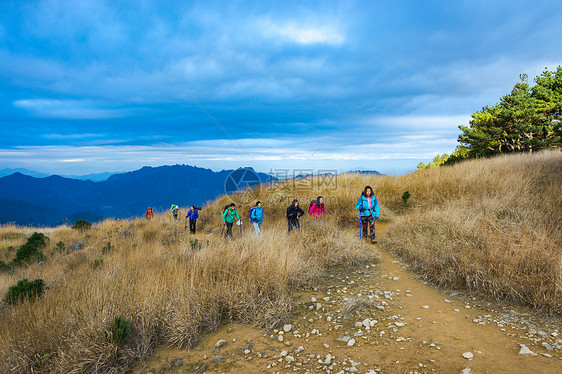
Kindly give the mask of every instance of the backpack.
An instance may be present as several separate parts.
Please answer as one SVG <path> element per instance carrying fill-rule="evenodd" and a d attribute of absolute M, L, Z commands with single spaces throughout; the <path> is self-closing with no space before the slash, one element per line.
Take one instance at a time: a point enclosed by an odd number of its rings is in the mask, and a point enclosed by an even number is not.
<path fill-rule="evenodd" d="M 226 205 L 225 204 L 223 211 L 223 215 L 225 211 L 230 208 L 230 204 Z"/>
<path fill-rule="evenodd" d="M 315 204 L 319 205 L 317 204 L 317 200 L 311 200 L 309 204 L 309 208 L 308 211 L 310 212 L 313 205 Z"/>
<path fill-rule="evenodd" d="M 256 221 L 254 220 L 256 219 L 252 218 L 252 214 L 256 208 L 255 206 L 250 208 L 250 212 L 249 219 L 251 223 L 252 221 L 252 223 Z"/>

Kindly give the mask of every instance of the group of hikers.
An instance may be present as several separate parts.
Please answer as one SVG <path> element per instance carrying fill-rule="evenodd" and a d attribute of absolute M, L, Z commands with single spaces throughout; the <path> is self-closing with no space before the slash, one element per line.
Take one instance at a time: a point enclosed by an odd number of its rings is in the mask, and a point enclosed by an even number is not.
<path fill-rule="evenodd" d="M 189 222 L 189 227 L 190 233 L 195 234 L 196 232 L 196 223 L 199 218 L 198 212 L 201 208 L 191 205 L 186 216 L 186 230 Z M 178 205 L 172 204 L 170 211 L 176 221 L 180 214 L 180 210 Z M 145 215 L 148 220 L 152 219 L 153 214 L 152 207 L 148 207 Z"/>
<path fill-rule="evenodd" d="M 376 243 L 375 236 L 375 222 L 379 217 L 379 207 L 378 202 L 370 186 L 366 186 L 362 192 L 356 204 L 356 208 L 360 213 L 360 237 L 363 239 L 370 239 L 372 243 Z M 225 206 L 222 216 L 223 226 L 222 236 L 233 238 L 233 228 L 234 224 L 239 225 L 241 230 L 242 220 L 236 208 L 236 204 L 234 202 Z M 300 219 L 305 213 L 303 209 L 299 206 L 299 202 L 296 198 L 287 208 L 286 212 L 286 216 L 288 224 L 288 233 L 290 234 L 293 229 L 301 230 Z M 315 200 L 311 201 L 309 205 L 308 211 L 311 217 L 311 225 L 322 225 L 324 216 L 326 212 L 324 204 L 324 197 L 318 196 Z M 250 210 L 249 215 L 249 221 L 253 224 L 255 236 L 259 237 L 261 232 L 261 227 L 264 217 L 264 210 L 259 200 Z M 196 223 L 199 218 L 198 210 L 202 209 L 191 205 L 186 216 L 186 230 L 188 220 L 189 224 L 190 233 L 196 234 Z M 178 205 L 172 204 L 170 210 L 176 221 L 180 213 Z M 152 208 L 148 207 L 146 214 L 147 220 L 152 217 Z"/>
<path fill-rule="evenodd" d="M 370 186 L 366 186 L 356 204 L 356 208 L 360 213 L 360 237 L 365 239 L 370 238 L 371 242 L 376 244 L 375 235 L 375 222 L 379 217 L 380 212 L 378 202 Z M 238 225 L 242 224 L 240 216 L 236 208 L 236 204 L 232 203 L 224 207 L 222 219 L 224 225 L 223 232 L 226 227 L 225 237 L 233 238 L 232 230 L 235 223 Z M 299 206 L 299 202 L 296 198 L 287 208 L 286 212 L 286 216 L 288 224 L 288 234 L 294 229 L 301 230 L 300 219 L 305 213 L 303 209 Z M 326 213 L 323 196 L 318 196 L 316 200 L 311 201 L 308 211 L 311 217 L 311 225 L 315 224 L 322 225 L 324 214 Z M 254 227 L 254 232 L 256 236 L 260 235 L 261 226 L 264 218 L 264 211 L 261 203 L 259 200 L 250 210 L 249 218 Z"/>

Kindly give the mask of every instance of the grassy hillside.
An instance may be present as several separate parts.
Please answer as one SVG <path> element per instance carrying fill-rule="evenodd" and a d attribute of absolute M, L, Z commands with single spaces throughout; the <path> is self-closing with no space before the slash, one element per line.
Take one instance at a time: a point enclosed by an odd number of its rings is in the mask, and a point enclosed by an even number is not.
<path fill-rule="evenodd" d="M 258 188 L 233 198 L 238 201 L 261 199 L 267 213 L 262 238 L 252 237 L 250 224 L 244 224 L 244 236 L 232 242 L 220 238 L 221 225 L 220 214 L 229 197 L 223 197 L 202 209 L 197 244 L 185 233 L 183 223 L 173 221 L 170 216 L 155 216 L 152 220 L 106 221 L 83 233 L 64 227 L 40 230 L 49 237 L 43 265 L 35 264 L 0 273 L 0 297 L 20 279 L 44 279 L 48 288 L 42 298 L 13 305 L 1 301 L 0 352 L 0 370 L 24 373 L 35 371 L 63 373 L 121 372 L 134 361 L 149 354 L 157 343 L 191 347 L 205 332 L 214 330 L 223 320 L 270 328 L 287 319 L 291 312 L 291 292 L 297 288 L 313 287 L 327 266 L 377 262 L 373 246 L 357 241 L 358 215 L 354 206 L 363 187 L 370 183 L 381 205 L 381 219 L 390 222 L 389 228 L 378 236 L 382 247 L 400 256 L 412 265 L 412 269 L 437 284 L 480 292 L 489 296 L 526 304 L 546 313 L 562 315 L 561 291 L 562 287 L 562 152 L 554 151 L 537 154 L 526 154 L 466 162 L 455 166 L 425 170 L 399 177 L 360 175 L 339 175 L 337 184 L 315 191 L 303 189 L 289 182 Z M 303 232 L 286 236 L 285 208 L 294 196 L 299 196 L 304 208 L 319 193 L 326 198 L 328 215 L 324 227 L 311 227 L 305 215 Z M 19 246 L 23 245 L 34 229 L 5 226 L 0 228 L 0 260 L 10 262 Z M 119 344 L 110 326 L 118 315 L 130 321 L 128 344 Z M 239 203 L 239 211 L 245 219 L 251 205 Z M 406 189 L 412 195 L 407 205 L 400 199 Z"/>
<path fill-rule="evenodd" d="M 13 306 L 2 303 L 0 312 L 3 322 L 0 328 L 0 371 L 7 372 L 28 373 L 34 371 L 64 373 L 123 372 L 132 362 L 149 354 L 157 343 L 190 348 L 205 332 L 215 330 L 222 321 L 229 321 L 271 329 L 287 319 L 292 308 L 290 294 L 293 289 L 313 287 L 327 265 L 352 265 L 363 261 L 376 262 L 376 255 L 367 247 L 355 241 L 350 245 L 350 235 L 337 230 L 331 225 L 296 234 L 287 239 L 283 226 L 272 224 L 258 240 L 250 235 L 236 241 L 225 241 L 213 235 L 201 235 L 197 244 L 187 238 L 182 225 L 165 216 L 157 216 L 150 221 L 107 221 L 83 233 L 63 227 L 43 232 L 50 238 L 49 246 L 43 251 L 47 258 L 42 266 L 36 264 L 0 275 L 0 295 L 5 295 L 8 288 L 22 278 L 43 278 L 48 288 L 42 298 L 30 302 L 25 301 Z M 15 250 L 8 250 L 24 243 L 30 231 L 12 227 L 3 227 L 0 231 L 3 255 L 6 260 Z M 119 315 L 131 322 L 128 344 L 115 344 L 114 333 L 108 332 L 112 323 Z M 58 242 L 65 243 L 65 250 L 50 252 Z M 82 249 L 73 250 L 75 243 L 84 242 Z"/>
<path fill-rule="evenodd" d="M 437 284 L 484 293 L 495 299 L 503 299 L 525 304 L 545 313 L 562 316 L 562 151 L 553 151 L 534 154 L 522 154 L 465 162 L 458 165 L 424 170 L 395 180 L 412 193 L 411 206 L 407 213 L 397 217 L 381 239 L 381 246 L 406 260 L 414 270 Z"/>

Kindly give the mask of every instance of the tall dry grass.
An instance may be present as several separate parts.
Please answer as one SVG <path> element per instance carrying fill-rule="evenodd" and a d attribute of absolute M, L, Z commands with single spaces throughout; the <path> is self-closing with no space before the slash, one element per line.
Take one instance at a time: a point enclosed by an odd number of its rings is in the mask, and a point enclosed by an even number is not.
<path fill-rule="evenodd" d="M 288 237 L 281 222 L 275 222 L 264 228 L 261 238 L 256 238 L 247 232 L 235 241 L 225 240 L 216 235 L 200 235 L 201 249 L 193 249 L 184 230 L 183 222 L 177 222 L 166 216 L 156 216 L 150 221 L 105 221 L 83 234 L 64 226 L 47 232 L 51 240 L 45 254 L 57 242 L 62 241 L 71 249 L 76 242 L 85 242 L 82 249 L 49 255 L 43 266 L 35 265 L 17 269 L 15 274 L 0 274 L 0 296 L 21 278 L 43 278 L 49 288 L 41 299 L 12 306 L 1 304 L 0 350 L 0 367 L 3 372 L 19 373 L 40 372 L 65 373 L 122 373 L 134 361 L 149 354 L 157 343 L 173 345 L 179 347 L 190 347 L 206 332 L 215 330 L 224 320 L 271 329 L 288 319 L 291 311 L 291 290 L 314 286 L 326 266 L 376 260 L 376 255 L 355 240 L 349 244 L 349 236 L 331 225 L 315 227 Z M 128 345 L 118 347 L 112 343 L 106 330 L 117 315 L 130 320 L 132 336 Z M 103 265 L 93 268 L 92 262 L 103 257 Z M 112 249 L 102 256 L 102 249 L 109 241 Z M 12 232 L 15 228 L 5 227 L 0 232 Z M 210 205 L 207 212 L 215 209 Z"/>
<path fill-rule="evenodd" d="M 495 299 L 507 300 L 528 305 L 539 311 L 554 315 L 562 315 L 562 154 L 559 150 L 535 154 L 522 154 L 465 162 L 458 165 L 425 170 L 395 179 L 401 186 L 400 190 L 409 190 L 412 196 L 408 214 L 399 215 L 380 239 L 381 246 L 406 260 L 414 270 L 436 284 L 485 294 Z M 401 205 L 395 201 L 389 204 Z"/>
<path fill-rule="evenodd" d="M 370 246 L 359 243 L 353 235 L 358 226 L 358 214 L 354 207 L 364 185 L 372 185 L 381 206 L 381 219 L 392 222 L 385 232 L 377 234 L 382 247 L 404 258 L 416 271 L 437 284 L 481 292 L 493 297 L 524 303 L 551 314 L 561 314 L 562 262 L 562 198 L 562 152 L 554 151 L 466 162 L 455 166 L 425 170 L 400 177 L 349 174 L 337 176 L 337 185 L 303 192 L 298 185 L 286 182 L 270 187 L 255 187 L 250 196 L 234 196 L 244 221 L 242 236 L 237 226 L 234 231 L 235 241 L 220 239 L 222 209 L 231 200 L 226 195 L 204 206 L 198 227 L 201 250 L 193 250 L 185 233 L 183 221 L 174 221 L 169 214 L 157 215 L 150 221 L 143 220 L 105 221 L 84 234 L 66 227 L 40 230 L 50 237 L 44 266 L 35 265 L 0 274 L 0 297 L 21 278 L 43 278 L 49 288 L 41 299 L 12 306 L 0 302 L 0 367 L 2 371 L 16 373 L 42 372 L 63 373 L 123 372 L 134 361 L 147 355 L 158 342 L 187 348 L 225 320 L 269 328 L 287 319 L 291 310 L 291 290 L 313 286 L 327 266 L 378 260 Z M 325 196 L 328 214 L 323 227 L 311 226 L 307 215 L 303 219 L 303 232 L 286 235 L 285 211 L 288 203 L 298 196 L 305 211 L 309 200 L 319 194 Z M 111 343 L 106 331 L 116 315 L 132 320 L 130 344 L 119 347 Z M 0 228 L 0 243 L 3 249 L 22 245 L 34 229 L 8 226 Z M 257 198 L 263 202 L 266 214 L 261 238 L 255 238 L 247 221 L 249 210 Z M 67 249 L 61 253 L 50 251 L 61 240 Z M 400 198 L 406 189 L 412 194 L 407 206 Z M 109 241 L 113 248 L 103 255 L 102 249 Z M 102 257 L 103 265 L 93 268 L 93 261 Z M 85 242 L 81 250 L 72 250 L 76 242 Z"/>

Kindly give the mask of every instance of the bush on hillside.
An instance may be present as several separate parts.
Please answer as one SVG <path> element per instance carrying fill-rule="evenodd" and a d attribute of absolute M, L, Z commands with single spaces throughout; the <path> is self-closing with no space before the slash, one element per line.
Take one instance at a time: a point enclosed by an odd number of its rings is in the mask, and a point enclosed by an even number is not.
<path fill-rule="evenodd" d="M 110 325 L 107 331 L 107 335 L 110 341 L 117 346 L 129 344 L 129 340 L 131 333 L 130 329 L 130 325 L 131 321 L 118 315 Z"/>
<path fill-rule="evenodd" d="M 0 260 L 0 273 L 3 272 L 11 272 L 12 270 L 11 266 L 3 261 Z"/>
<path fill-rule="evenodd" d="M 61 241 L 60 241 L 56 243 L 51 252 L 51 255 L 60 254 L 64 251 L 65 251 L 66 247 L 65 243 Z"/>
<path fill-rule="evenodd" d="M 27 242 L 23 245 L 17 250 L 16 255 L 12 262 L 15 265 L 26 264 L 30 264 L 33 262 L 38 262 L 43 260 L 44 256 L 41 250 L 46 247 L 48 239 L 44 234 L 35 232 L 28 238 Z"/>
<path fill-rule="evenodd" d="M 42 295 L 44 293 L 45 285 L 43 279 L 36 279 L 30 282 L 26 279 L 22 279 L 15 285 L 10 287 L 5 297 L 5 302 L 8 304 L 15 304 L 26 299 L 31 300 Z"/>
<path fill-rule="evenodd" d="M 84 231 L 89 230 L 92 226 L 93 225 L 85 220 L 77 220 L 73 226 L 71 227 L 74 229 L 80 231 Z"/>

